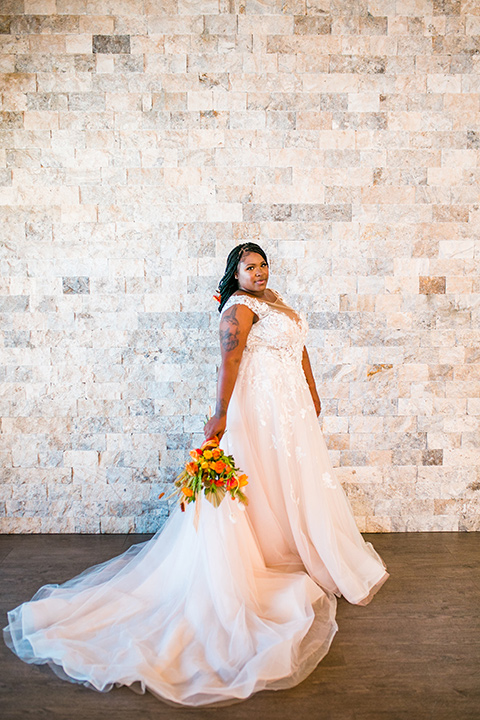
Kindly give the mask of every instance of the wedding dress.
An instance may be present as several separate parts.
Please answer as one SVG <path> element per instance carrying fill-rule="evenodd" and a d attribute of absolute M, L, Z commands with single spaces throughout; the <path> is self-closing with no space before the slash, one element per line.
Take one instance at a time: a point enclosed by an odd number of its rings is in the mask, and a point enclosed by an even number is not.
<path fill-rule="evenodd" d="M 239 701 L 260 690 L 289 688 L 304 679 L 327 653 L 336 630 L 336 597 L 342 595 L 352 603 L 365 605 L 388 577 L 383 561 L 357 530 L 351 508 L 330 462 L 300 362 L 307 328 L 305 319 L 295 314 L 278 296 L 273 304 L 249 296 L 233 295 L 223 311 L 238 303 L 247 305 L 258 318 L 250 330 L 228 412 L 226 433 L 220 443 L 249 477 L 247 510 L 227 496 L 217 509 L 202 497 L 197 524 L 193 502 L 183 514 L 178 508 L 152 540 L 133 546 L 123 554 L 88 570 L 64 584 L 43 586 L 30 601 L 9 612 L 4 641 L 24 662 L 49 664 L 60 677 L 104 692 L 116 685 L 126 685 L 142 693 L 147 689 L 168 703 L 196 706 Z"/>

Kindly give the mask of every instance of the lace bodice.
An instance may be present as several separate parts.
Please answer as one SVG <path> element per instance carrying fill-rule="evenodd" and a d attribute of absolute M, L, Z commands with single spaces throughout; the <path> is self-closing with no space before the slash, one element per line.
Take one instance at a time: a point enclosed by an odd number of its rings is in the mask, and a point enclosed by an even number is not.
<path fill-rule="evenodd" d="M 249 333 L 244 353 L 265 353 L 270 356 L 276 355 L 278 360 L 288 363 L 301 363 L 303 347 L 308 329 L 306 319 L 301 315 L 297 315 L 298 320 L 266 303 L 248 295 L 232 295 L 224 306 L 224 311 L 236 304 L 241 304 L 245 305 L 256 314 L 259 319 L 252 327 Z"/>

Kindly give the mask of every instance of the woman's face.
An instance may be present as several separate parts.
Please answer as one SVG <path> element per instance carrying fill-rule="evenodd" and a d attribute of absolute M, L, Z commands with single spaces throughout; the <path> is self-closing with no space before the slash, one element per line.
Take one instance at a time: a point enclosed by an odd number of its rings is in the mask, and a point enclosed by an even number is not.
<path fill-rule="evenodd" d="M 268 264 L 260 254 L 253 252 L 246 252 L 242 257 L 238 265 L 237 270 L 236 277 L 238 281 L 239 288 L 248 292 L 260 294 L 264 291 L 267 285 L 269 274 Z"/>

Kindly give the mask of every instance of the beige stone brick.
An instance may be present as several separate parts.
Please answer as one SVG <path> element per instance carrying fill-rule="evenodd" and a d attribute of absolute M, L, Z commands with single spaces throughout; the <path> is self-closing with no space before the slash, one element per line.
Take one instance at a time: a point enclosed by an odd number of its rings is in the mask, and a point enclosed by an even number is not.
<path fill-rule="evenodd" d="M 265 15 L 248 14 L 244 15 L 238 15 L 238 34 L 269 35 L 292 35 L 294 27 L 294 18 L 291 14 L 283 15 L 267 14 Z"/>
<path fill-rule="evenodd" d="M 98 453 L 94 451 L 66 451 L 64 454 L 64 461 L 65 465 L 73 467 L 91 467 L 95 468 L 98 464 Z"/>
<path fill-rule="evenodd" d="M 172 14 L 173 15 L 156 15 L 152 14 L 147 17 L 148 31 L 149 34 L 161 34 L 173 36 L 190 35 L 197 35 L 203 32 L 204 23 L 203 16 L 199 15 L 184 15 L 184 16 Z"/>
<path fill-rule="evenodd" d="M 96 70 L 98 74 L 110 74 L 114 72 L 114 58 L 107 55 L 97 54 L 96 59 Z"/>
<path fill-rule="evenodd" d="M 78 72 L 74 74 L 70 72 L 60 73 L 55 73 L 39 72 L 37 75 L 37 90 L 43 92 L 87 92 L 91 90 L 92 82 L 92 77 L 91 73 L 85 72 Z"/>
<path fill-rule="evenodd" d="M 439 74 L 432 74 L 427 77 L 427 92 L 442 93 L 458 93 L 462 91 L 462 85 L 461 78 L 455 76 Z"/>
<path fill-rule="evenodd" d="M 477 448 L 466 449 L 460 448 L 462 449 L 448 449 L 444 450 L 444 465 L 447 467 L 453 465 L 461 467 L 477 466 L 480 459 L 480 450 Z"/>
<path fill-rule="evenodd" d="M 456 93 L 452 94 L 448 93 L 444 93 L 443 100 L 445 109 L 452 113 L 474 113 L 478 112 L 478 95 L 473 92 L 471 93 Z"/>
<path fill-rule="evenodd" d="M 348 110 L 352 112 L 375 112 L 379 110 L 379 97 L 378 93 L 348 93 Z"/>
<path fill-rule="evenodd" d="M 317 92 L 329 93 L 334 92 L 349 93 L 354 94 L 358 93 L 360 82 L 358 76 L 354 74 L 343 74 L 333 72 L 327 75 L 305 73 L 301 76 L 303 83 L 303 91 L 312 93 Z"/>
<path fill-rule="evenodd" d="M 242 220 L 242 205 L 239 203 L 217 203 L 213 205 L 207 205 L 206 212 L 206 218 L 208 222 L 220 222 L 224 221 L 229 222 L 238 222 Z"/>
<path fill-rule="evenodd" d="M 30 53 L 39 53 L 46 54 L 54 52 L 55 53 L 66 53 L 66 37 L 61 35 L 52 35 L 28 35 L 28 49 Z"/>
<path fill-rule="evenodd" d="M 6 54 L 0 54 L 0 73 L 14 73 L 15 69 L 15 56 Z M 1 45 L 0 48 L 1 51 Z"/>
<path fill-rule="evenodd" d="M 122 111 L 138 111 L 142 109 L 142 99 L 140 94 L 136 93 L 106 93 L 105 98 L 105 107 L 107 110 Z"/>
<path fill-rule="evenodd" d="M 5 206 L 15 205 L 18 204 L 18 189 L 13 187 L 0 187 L 0 205 Z"/>
<path fill-rule="evenodd" d="M 480 415 L 480 398 L 469 398 L 467 401 L 467 411 L 469 415 L 472 415 L 476 416 Z"/>
<path fill-rule="evenodd" d="M 80 222 L 86 222 L 88 223 L 97 221 L 98 217 L 97 207 L 94 205 L 86 205 L 82 204 L 78 205 L 69 205 L 66 203 L 62 203 L 61 208 L 61 222 L 74 225 Z"/>
<path fill-rule="evenodd" d="M 227 110 L 228 111 L 246 111 L 247 93 L 241 92 L 232 92 L 219 88 L 214 88 L 213 93 L 213 109 L 221 111 Z"/>
<path fill-rule="evenodd" d="M 25 93 L 26 92 L 35 92 L 36 88 L 35 75 L 31 73 L 4 72 L 0 77 L 0 90 L 2 93 L 19 92 Z"/>
<path fill-rule="evenodd" d="M 397 40 L 393 37 L 379 34 L 377 35 L 373 35 L 369 36 L 367 54 L 375 56 L 396 56 L 398 53 L 398 45 Z"/>
<path fill-rule="evenodd" d="M 58 14 L 77 15 L 81 15 L 86 9 L 85 4 L 85 0 L 56 0 L 56 10 Z"/>
<path fill-rule="evenodd" d="M 219 11 L 219 7 L 218 0 L 178 0 L 178 13 L 181 15 L 197 15 L 201 14 L 210 15 L 216 15 Z"/>
<path fill-rule="evenodd" d="M 25 113 L 24 126 L 26 130 L 53 130 L 59 128 L 59 120 L 57 112 L 43 111 L 30 111 Z"/>
<path fill-rule="evenodd" d="M 90 54 L 92 51 L 92 35 L 86 34 L 81 35 L 65 35 L 65 48 L 67 53 L 80 54 Z"/>
<path fill-rule="evenodd" d="M 459 168 L 472 168 L 476 166 L 476 156 L 477 152 L 475 148 L 470 150 L 442 150 L 442 165 L 446 168 L 453 168 L 452 177 L 455 178 L 455 170 L 458 174 Z M 462 192 L 466 193 L 467 189 L 462 188 Z M 473 195 L 472 200 L 478 199 L 478 195 L 476 199 Z M 466 198 L 465 194 L 461 197 Z"/>
<path fill-rule="evenodd" d="M 347 433 L 349 423 L 348 418 L 344 417 L 331 416 L 323 417 L 322 424 L 322 431 L 329 434 L 336 433 Z"/>
<path fill-rule="evenodd" d="M 25 14 L 30 14 L 45 15 L 54 14 L 56 10 L 56 4 L 55 0 L 25 0 L 24 5 L 24 10 Z"/>
<path fill-rule="evenodd" d="M 0 520 L 0 526 L 3 534 L 32 534 L 41 532 L 42 524 L 42 518 L 36 517 L 2 517 Z"/>
<path fill-rule="evenodd" d="M 475 7 L 476 3 L 469 2 L 465 4 L 465 10 L 467 14 L 465 20 L 465 29 L 466 35 L 478 35 L 480 32 L 480 13 L 474 14 L 478 8 Z"/>
<path fill-rule="evenodd" d="M 442 240 L 439 244 L 439 258 L 473 258 L 475 251 L 475 244 L 473 240 Z"/>
<path fill-rule="evenodd" d="M 201 110 L 202 111 L 209 110 L 213 110 L 213 95 L 212 91 L 208 90 L 203 90 L 199 91 L 189 91 L 187 94 L 187 106 L 189 111 Z"/>

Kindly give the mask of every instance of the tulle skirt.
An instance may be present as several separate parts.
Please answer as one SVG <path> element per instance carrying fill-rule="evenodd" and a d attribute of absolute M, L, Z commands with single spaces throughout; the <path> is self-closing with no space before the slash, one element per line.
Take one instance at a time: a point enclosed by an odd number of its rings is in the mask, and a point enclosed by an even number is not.
<path fill-rule="evenodd" d="M 8 613 L 9 626 L 4 631 L 8 646 L 27 663 L 48 663 L 59 676 L 104 692 L 116 684 L 129 686 L 141 692 L 147 689 L 169 703 L 197 706 L 241 700 L 264 688 L 278 689 L 293 686 L 307 676 L 326 653 L 337 629 L 335 620 L 336 600 L 331 592 L 322 590 L 305 572 L 283 572 L 266 568 L 246 514 L 238 509 L 236 502 L 226 498 L 217 510 L 202 498 L 197 530 L 194 525 L 194 505 L 189 505 L 185 514 L 177 510 L 158 534 L 147 542 L 134 546 L 118 557 L 90 569 L 60 586 L 50 585 L 41 588 L 31 600 Z"/>

